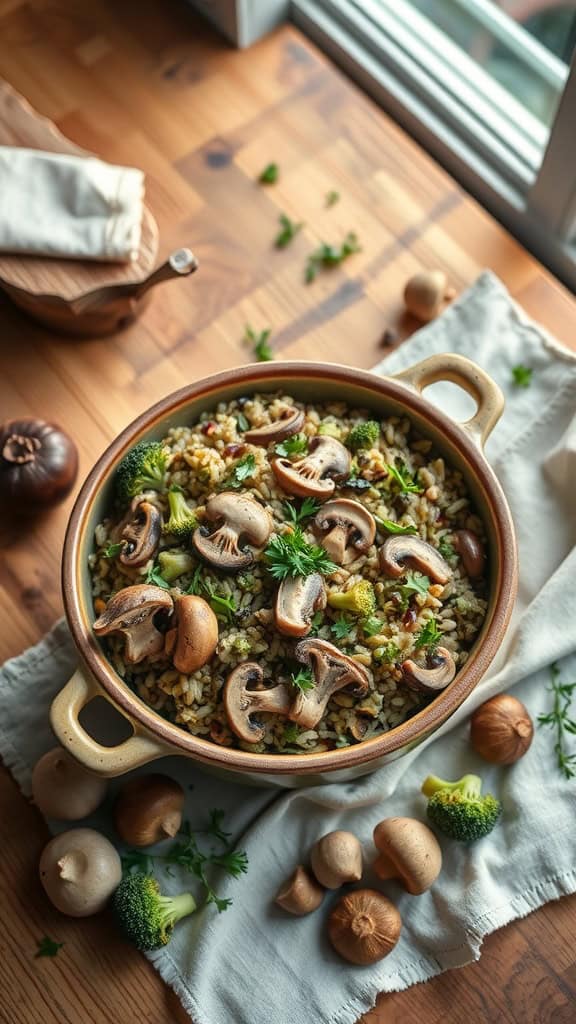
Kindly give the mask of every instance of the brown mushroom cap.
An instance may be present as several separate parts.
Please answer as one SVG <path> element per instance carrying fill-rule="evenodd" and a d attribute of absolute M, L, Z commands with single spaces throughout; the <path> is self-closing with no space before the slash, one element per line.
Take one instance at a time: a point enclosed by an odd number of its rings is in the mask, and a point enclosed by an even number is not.
<path fill-rule="evenodd" d="M 374 844 L 380 853 L 374 864 L 375 873 L 383 880 L 398 879 L 409 893 L 417 895 L 428 890 L 440 873 L 442 862 L 441 848 L 433 832 L 422 822 L 413 818 L 396 817 L 383 820 L 373 829 Z"/>
<path fill-rule="evenodd" d="M 154 556 L 160 541 L 162 529 L 162 518 L 160 513 L 154 505 L 146 501 L 139 500 L 132 503 L 132 517 L 122 530 L 121 539 L 125 542 L 119 557 L 120 562 L 124 565 L 130 567 L 138 567 L 144 565 Z"/>
<path fill-rule="evenodd" d="M 308 455 L 293 463 L 284 458 L 272 460 L 272 469 L 280 485 L 287 493 L 303 497 L 310 496 L 321 498 L 331 497 L 335 487 L 335 480 L 347 476 L 350 470 L 351 460 L 350 453 L 340 441 L 327 435 L 317 435 L 310 442 Z"/>
<path fill-rule="evenodd" d="M 193 595 L 183 595 L 175 600 L 176 633 L 174 653 L 172 659 L 175 668 L 181 673 L 190 674 L 206 664 L 214 654 L 218 641 L 218 619 L 210 606 L 203 598 Z"/>
<path fill-rule="evenodd" d="M 331 913 L 328 924 L 328 936 L 333 948 L 346 960 L 357 965 L 367 965 L 377 962 L 390 953 L 398 941 L 402 924 L 400 915 L 394 904 L 382 894 L 374 890 L 366 889 L 359 889 L 342 896 Z"/>
<path fill-rule="evenodd" d="M 254 662 L 246 662 L 236 667 L 227 678 L 223 694 L 224 706 L 229 726 L 238 737 L 248 743 L 259 743 L 265 735 L 265 727 L 257 718 L 259 713 L 268 712 L 286 715 L 290 705 L 291 698 L 288 688 L 281 683 L 269 688 L 254 689 L 263 685 L 264 674 L 260 666 Z"/>
<path fill-rule="evenodd" d="M 288 880 L 282 886 L 275 899 L 275 903 L 291 914 L 302 916 L 315 910 L 320 906 L 325 896 L 325 890 L 306 870 L 303 866 L 299 865 Z"/>
<path fill-rule="evenodd" d="M 376 530 L 375 520 L 369 511 L 359 502 L 349 499 L 337 499 L 324 504 L 314 519 L 314 530 L 320 537 L 320 542 L 331 558 L 337 565 L 346 565 L 368 550 L 374 541 Z"/>
<path fill-rule="evenodd" d="M 279 419 L 265 426 L 247 431 L 244 436 L 247 442 L 265 447 L 272 443 L 277 443 L 300 431 L 304 423 L 305 415 L 303 411 L 292 407 L 286 407 Z"/>
<path fill-rule="evenodd" d="M 485 555 L 484 546 L 476 534 L 470 530 L 463 529 L 455 532 L 454 537 L 454 546 L 460 555 L 465 571 L 470 578 L 477 578 L 483 574 L 485 563 Z"/>
<path fill-rule="evenodd" d="M 400 666 L 404 681 L 410 688 L 425 693 L 435 693 L 443 689 L 454 679 L 456 672 L 456 667 L 453 656 L 450 651 L 443 647 L 438 647 L 430 657 L 431 667 L 427 668 L 421 667 L 411 659 L 405 660 Z"/>
<path fill-rule="evenodd" d="M 311 628 L 311 620 L 315 611 L 320 610 L 326 607 L 326 589 L 323 577 L 318 572 L 305 577 L 288 577 L 281 582 L 277 592 L 274 611 L 276 626 L 280 633 L 290 636 L 303 637 L 307 635 Z"/>
<path fill-rule="evenodd" d="M 417 536 L 392 536 L 388 538 L 380 549 L 379 556 L 380 568 L 389 576 L 394 578 L 402 576 L 406 571 L 406 566 L 410 566 L 420 571 L 429 577 L 435 583 L 445 584 L 452 576 L 452 570 L 446 561 L 434 547 L 418 537 Z"/>
<path fill-rule="evenodd" d="M 93 624 L 93 630 L 98 637 L 118 633 L 122 634 L 126 640 L 124 656 L 127 662 L 136 663 L 152 655 L 160 653 L 164 646 L 164 636 L 154 625 L 154 616 L 161 611 L 171 615 L 173 608 L 173 599 L 164 589 L 148 584 L 140 584 L 121 589 L 109 600 L 104 611 Z"/>
<path fill-rule="evenodd" d="M 329 642 L 315 638 L 301 640 L 295 647 L 296 658 L 311 669 L 314 679 L 314 686 L 303 692 L 298 693 L 289 711 L 289 718 L 303 727 L 311 729 L 320 721 L 328 703 L 333 694 L 346 687 L 353 696 L 360 697 L 365 696 L 369 688 L 370 676 L 366 669 Z"/>
<path fill-rule="evenodd" d="M 204 513 L 208 522 L 216 524 L 216 529 L 211 534 L 205 526 L 198 527 L 193 534 L 193 543 L 199 555 L 209 564 L 226 571 L 237 571 L 245 568 L 252 563 L 254 555 L 252 550 L 244 550 L 243 545 L 248 543 L 260 550 L 267 542 L 272 529 L 272 523 L 270 515 L 258 502 L 246 495 L 233 492 L 223 492 L 209 499 Z"/>

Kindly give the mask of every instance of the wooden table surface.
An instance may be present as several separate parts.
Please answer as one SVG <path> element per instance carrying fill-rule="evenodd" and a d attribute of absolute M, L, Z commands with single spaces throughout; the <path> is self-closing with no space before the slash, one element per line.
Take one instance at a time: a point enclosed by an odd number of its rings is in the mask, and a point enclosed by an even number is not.
<path fill-rule="evenodd" d="M 486 265 L 494 269 L 523 307 L 566 343 L 573 344 L 574 302 L 565 290 L 398 128 L 323 58 L 299 32 L 288 26 L 244 53 L 231 50 L 182 5 L 164 0 L 0 0 L 0 74 L 74 141 L 113 162 L 133 164 L 147 171 L 147 198 L 160 226 L 161 256 L 180 245 L 191 245 L 202 267 L 192 280 L 162 285 L 141 321 L 122 334 L 100 340 L 76 342 L 59 338 L 32 324 L 0 297 L 0 418 L 34 415 L 59 421 L 79 443 L 82 477 L 115 434 L 157 398 L 206 373 L 246 362 L 251 354 L 242 340 L 245 325 L 273 328 L 272 342 L 277 358 L 321 358 L 368 368 L 382 357 L 381 338 L 388 326 L 407 336 L 417 325 L 402 316 L 401 293 L 406 277 L 422 267 L 442 267 L 458 291 L 471 283 Z M 185 1017 L 147 962 L 115 937 L 105 920 L 74 921 L 59 916 L 46 902 L 36 878 L 38 856 L 48 834 L 37 812 L 21 797 L 6 770 L 0 769 L 2 856 L 0 864 L 0 1021 L 9 1024 L 165 1024 Z M 384 996 L 365 1019 L 369 1024 L 454 1021 L 569 1024 L 574 1021 L 576 897 L 552 904 L 488 938 L 480 962 L 399 994 Z M 15 654 L 39 638 L 61 613 L 58 560 L 71 500 L 30 525 L 3 518 L 0 533 L 0 660 Z M 363 251 L 307 287 L 302 281 L 306 255 L 321 240 L 337 242 L 351 229 L 358 233 Z M 306 224 L 293 244 L 282 253 L 271 246 L 281 211 Z M 58 959 L 34 959 L 37 939 L 46 934 L 66 943 Z M 261 187 L 254 180 L 270 160 L 281 165 L 280 182 L 274 187 Z M 327 210 L 323 198 L 330 189 L 340 192 L 340 202 Z"/>

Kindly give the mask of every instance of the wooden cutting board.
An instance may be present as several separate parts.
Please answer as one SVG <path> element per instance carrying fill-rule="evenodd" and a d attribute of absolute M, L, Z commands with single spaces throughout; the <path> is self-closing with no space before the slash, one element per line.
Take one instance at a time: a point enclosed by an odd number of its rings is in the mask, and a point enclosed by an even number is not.
<path fill-rule="evenodd" d="M 151 211 L 144 206 L 141 243 L 138 260 L 123 264 L 98 263 L 85 260 L 70 260 L 0 253 L 0 285 L 14 301 L 31 315 L 58 330 L 79 334 L 99 334 L 118 329 L 138 315 L 143 301 L 131 302 L 130 297 L 114 298 L 113 293 L 76 313 L 70 304 L 96 289 L 141 283 L 153 272 L 158 250 L 158 229 Z M 84 156 L 92 155 L 62 135 L 54 123 L 39 114 L 7 83 L 0 79 L 0 144 Z"/>

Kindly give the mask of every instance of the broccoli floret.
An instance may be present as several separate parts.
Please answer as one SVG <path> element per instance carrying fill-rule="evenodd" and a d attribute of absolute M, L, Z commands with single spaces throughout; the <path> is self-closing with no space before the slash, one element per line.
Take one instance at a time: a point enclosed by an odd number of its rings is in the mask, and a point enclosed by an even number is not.
<path fill-rule="evenodd" d="M 163 550 L 158 555 L 158 559 L 161 575 L 167 583 L 172 583 L 181 576 L 192 571 L 194 567 L 194 560 L 188 553 L 170 550 Z"/>
<path fill-rule="evenodd" d="M 337 593 L 330 593 L 328 596 L 328 603 L 331 607 L 343 610 L 347 610 L 353 613 L 367 617 L 373 615 L 376 607 L 376 601 L 372 584 L 365 580 L 356 583 L 349 591 Z"/>
<path fill-rule="evenodd" d="M 178 488 L 171 488 L 168 493 L 168 498 L 170 513 L 169 519 L 164 527 L 164 532 L 173 536 L 180 540 L 185 540 L 193 530 L 197 527 L 198 523 L 195 515 L 188 505 L 184 493 Z"/>
<path fill-rule="evenodd" d="M 149 489 L 160 491 L 164 490 L 164 477 L 168 454 L 161 443 L 143 441 L 136 444 L 124 457 L 116 470 L 116 492 L 120 501 L 126 503 L 132 498 L 143 491 Z"/>
<path fill-rule="evenodd" d="M 380 435 L 380 427 L 378 422 L 369 420 L 355 425 L 350 431 L 346 440 L 346 444 L 352 451 L 371 448 L 376 445 Z"/>
<path fill-rule="evenodd" d="M 157 882 L 153 877 L 142 874 L 133 874 L 124 877 L 113 896 L 112 907 L 116 920 L 124 934 L 139 950 L 146 951 L 157 949 L 167 944 L 170 940 L 174 926 L 178 921 L 196 910 L 196 903 L 191 894 L 185 893 L 175 897 L 162 896 Z"/>
<path fill-rule="evenodd" d="M 475 841 L 489 834 L 496 825 L 502 809 L 500 801 L 489 794 L 481 796 L 482 779 L 469 773 L 456 782 L 448 782 L 434 776 L 428 776 L 422 786 L 422 793 L 429 798 L 427 812 L 430 821 L 437 826 L 439 830 L 454 840 L 465 842 Z"/>
<path fill-rule="evenodd" d="M 318 428 L 318 434 L 324 436 L 329 436 L 339 440 L 341 438 L 342 432 L 341 428 L 335 423 L 331 421 L 323 421 Z"/>

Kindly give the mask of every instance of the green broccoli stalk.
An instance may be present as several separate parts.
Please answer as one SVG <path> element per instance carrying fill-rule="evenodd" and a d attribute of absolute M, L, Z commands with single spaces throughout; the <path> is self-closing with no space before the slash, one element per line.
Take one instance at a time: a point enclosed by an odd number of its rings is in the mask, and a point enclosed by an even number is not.
<path fill-rule="evenodd" d="M 178 579 L 179 577 L 192 571 L 194 567 L 194 561 L 189 553 L 171 550 L 163 550 L 158 555 L 158 561 L 160 568 L 160 574 L 167 583 L 171 583 Z"/>
<path fill-rule="evenodd" d="M 476 841 L 490 833 L 496 825 L 502 809 L 500 801 L 489 794 L 481 796 L 482 779 L 478 776 L 469 773 L 456 782 L 448 782 L 434 776 L 427 776 L 421 788 L 423 794 L 428 797 L 427 814 L 431 822 L 444 834 L 457 841 L 466 842 Z"/>
<path fill-rule="evenodd" d="M 376 601 L 372 584 L 365 580 L 356 583 L 350 590 L 345 592 L 333 593 L 329 593 L 327 600 L 330 607 L 342 610 L 346 610 L 364 617 L 370 617 L 374 612 L 376 608 Z"/>
<path fill-rule="evenodd" d="M 118 925 L 130 942 L 139 950 L 148 951 L 160 948 L 169 942 L 175 924 L 183 918 L 191 914 L 197 909 L 195 901 L 191 894 L 185 893 L 174 897 L 162 896 L 157 882 L 153 877 L 142 874 L 132 874 L 124 877 L 114 894 L 112 902 L 112 909 Z"/>
<path fill-rule="evenodd" d="M 378 422 L 369 420 L 355 425 L 350 431 L 346 440 L 346 444 L 350 449 L 354 451 L 371 448 L 377 444 L 380 434 L 380 427 Z"/>
<path fill-rule="evenodd" d="M 118 499 L 123 503 L 127 503 L 135 496 L 145 490 L 150 489 L 158 491 L 164 491 L 164 482 L 168 453 L 161 443 L 141 441 L 128 451 L 117 468 L 115 482 Z"/>
<path fill-rule="evenodd" d="M 175 487 L 169 490 L 168 495 L 170 514 L 169 518 L 163 529 L 165 533 L 169 534 L 180 540 L 185 540 L 193 530 L 197 527 L 198 523 L 195 515 L 188 505 L 184 494 L 179 488 Z"/>

